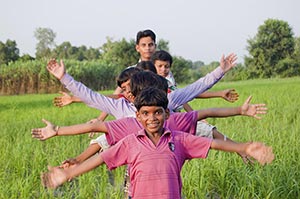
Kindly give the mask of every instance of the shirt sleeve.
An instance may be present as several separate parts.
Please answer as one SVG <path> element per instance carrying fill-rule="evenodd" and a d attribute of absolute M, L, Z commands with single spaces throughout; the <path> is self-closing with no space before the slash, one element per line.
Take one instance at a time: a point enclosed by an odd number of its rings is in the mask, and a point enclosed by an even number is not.
<path fill-rule="evenodd" d="M 169 103 L 169 107 L 167 107 L 171 110 L 174 110 L 180 106 L 192 100 L 196 97 L 210 88 L 221 79 L 224 75 L 223 69 L 220 66 L 213 71 L 212 72 L 207 74 L 206 76 L 199 79 L 193 83 L 183 88 L 176 89 L 176 90 L 168 94 Z"/>
<path fill-rule="evenodd" d="M 114 99 L 93 91 L 80 82 L 77 81 L 73 79 L 73 77 L 68 74 L 65 74 L 61 80 L 61 83 L 71 92 L 76 96 L 80 98 L 84 103 L 91 107 L 105 112 L 113 116 L 118 119 L 121 118 L 125 117 L 134 116 L 135 110 L 134 106 L 129 103 L 123 98 L 118 99 Z"/>
<path fill-rule="evenodd" d="M 181 131 L 195 135 L 196 133 L 196 131 L 198 119 L 197 117 L 198 113 L 197 111 L 190 111 L 192 112 L 176 113 L 172 113 L 168 119 L 167 121 L 166 119 L 165 126 L 167 127 L 171 130 Z"/>
<path fill-rule="evenodd" d="M 144 128 L 142 126 L 136 119 L 137 118 L 124 118 L 122 119 L 121 119 L 110 121 L 105 122 L 105 125 L 108 131 L 106 134 L 106 138 L 110 146 L 115 144 L 128 135 L 135 133 Z"/>
<path fill-rule="evenodd" d="M 211 143 L 212 143 L 212 139 L 191 135 L 192 134 L 183 133 L 183 146 L 185 147 L 185 151 L 187 159 L 198 158 L 206 158 L 210 149 Z"/>
<path fill-rule="evenodd" d="M 111 170 L 120 166 L 128 164 L 128 149 L 129 151 L 127 137 L 123 139 L 115 145 L 106 150 L 101 153 L 100 154 L 105 163 L 110 170 Z"/>

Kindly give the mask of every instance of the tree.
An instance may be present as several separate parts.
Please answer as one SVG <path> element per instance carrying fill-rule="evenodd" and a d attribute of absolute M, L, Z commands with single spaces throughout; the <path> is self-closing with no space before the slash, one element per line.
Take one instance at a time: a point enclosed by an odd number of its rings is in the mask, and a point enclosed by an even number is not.
<path fill-rule="evenodd" d="M 6 64 L 10 62 L 11 61 L 17 61 L 15 60 L 19 59 L 19 48 L 18 50 L 16 42 L 8 39 L 5 44 L 0 41 L 0 64 Z"/>
<path fill-rule="evenodd" d="M 294 59 L 298 62 L 300 62 L 300 37 L 296 37 L 295 40 L 295 45 L 294 56 L 293 54 Z"/>
<path fill-rule="evenodd" d="M 278 63 L 283 59 L 291 57 L 294 51 L 294 46 L 295 46 L 292 29 L 287 22 L 280 20 L 272 19 L 268 19 L 258 28 L 258 32 L 254 38 L 248 40 L 248 44 L 247 49 L 249 51 L 250 57 L 245 57 L 245 65 L 249 70 L 252 77 L 258 77 L 267 78 L 271 77 L 276 76 L 276 68 Z"/>
<path fill-rule="evenodd" d="M 54 33 L 52 29 L 48 28 L 42 28 L 40 27 L 35 30 L 34 35 L 38 42 L 36 45 L 36 58 L 39 59 L 44 57 L 49 58 L 51 55 L 51 50 L 55 45 L 55 41 L 56 33 Z"/>
<path fill-rule="evenodd" d="M 157 49 L 159 50 L 163 50 L 169 52 L 169 41 L 168 41 L 161 39 L 160 39 L 157 44 Z"/>
<path fill-rule="evenodd" d="M 180 84 L 181 83 L 190 83 L 191 78 L 189 75 L 189 70 L 191 69 L 192 65 L 192 61 L 187 60 L 182 57 L 178 56 L 173 56 L 173 62 L 171 68 L 171 70 L 176 80 L 176 83 Z"/>
<path fill-rule="evenodd" d="M 105 60 L 108 63 L 113 63 L 117 64 L 118 68 L 119 72 L 120 71 L 127 67 L 131 65 L 136 64 L 139 58 L 139 54 L 136 52 L 135 47 L 135 42 L 132 38 L 129 42 L 124 39 L 124 38 L 119 41 L 113 41 L 111 38 L 107 37 L 107 42 L 101 46 L 101 59 Z"/>

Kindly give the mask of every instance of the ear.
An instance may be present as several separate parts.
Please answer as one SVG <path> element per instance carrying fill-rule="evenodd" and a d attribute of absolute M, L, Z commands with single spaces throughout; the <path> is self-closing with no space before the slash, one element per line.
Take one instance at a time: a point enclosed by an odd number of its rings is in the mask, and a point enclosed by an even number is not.
<path fill-rule="evenodd" d="M 136 117 L 137 121 L 141 122 L 139 121 L 142 121 L 140 119 L 140 115 L 139 111 L 136 111 Z"/>
<path fill-rule="evenodd" d="M 139 45 L 135 45 L 135 48 L 138 53 L 139 51 Z"/>
<path fill-rule="evenodd" d="M 165 119 L 166 120 L 169 118 L 170 114 L 170 112 L 168 108 L 166 109 L 165 110 L 165 114 L 166 112 Z"/>

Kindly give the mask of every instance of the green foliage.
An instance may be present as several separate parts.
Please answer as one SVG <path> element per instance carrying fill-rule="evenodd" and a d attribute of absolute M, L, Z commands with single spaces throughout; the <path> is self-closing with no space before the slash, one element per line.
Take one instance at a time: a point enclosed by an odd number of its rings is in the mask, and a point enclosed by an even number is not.
<path fill-rule="evenodd" d="M 180 84 L 181 83 L 187 83 L 190 81 L 189 70 L 191 68 L 192 64 L 192 62 L 183 58 L 179 56 L 173 56 L 173 62 L 171 68 L 171 70 L 175 78 L 176 82 L 176 83 Z"/>
<path fill-rule="evenodd" d="M 300 37 L 296 37 L 295 40 L 295 48 L 294 52 L 293 57 L 297 62 L 300 62 Z"/>
<path fill-rule="evenodd" d="M 236 81 L 245 80 L 249 79 L 249 74 L 247 68 L 241 64 L 237 64 L 235 67 L 228 72 L 226 74 L 223 78 L 222 80 L 227 81 Z"/>
<path fill-rule="evenodd" d="M 135 42 L 132 38 L 129 42 L 124 39 L 124 38 L 118 41 L 113 41 L 111 38 L 107 37 L 107 41 L 101 48 L 101 57 L 99 57 L 109 63 L 113 63 L 117 66 L 117 70 L 121 71 L 127 67 L 136 64 L 139 58 L 139 54 L 136 52 L 135 47 Z"/>
<path fill-rule="evenodd" d="M 32 60 L 28 61 L 18 61 L 7 64 L 9 65 L 4 65 L 0 66 L 0 94 L 7 95 L 11 95 L 29 93 L 50 93 L 57 92 L 63 88 L 62 84 L 56 79 L 47 71 L 46 66 L 48 60 Z M 111 89 L 115 88 L 116 86 L 115 78 L 118 74 L 117 66 L 112 63 L 108 63 L 104 61 L 84 61 L 82 62 L 74 60 L 65 60 L 65 65 L 67 68 L 68 73 L 74 76 L 75 79 L 84 83 L 88 87 L 96 90 Z"/>
<path fill-rule="evenodd" d="M 253 77 L 267 78 L 276 76 L 276 67 L 279 62 L 284 59 L 291 57 L 294 51 L 295 41 L 294 41 L 292 29 L 287 22 L 281 20 L 271 19 L 267 19 L 258 29 L 258 33 L 253 39 L 249 39 L 248 42 L 249 46 L 247 48 L 251 56 L 245 58 L 245 64 L 249 70 L 252 78 Z"/>
<path fill-rule="evenodd" d="M 300 74 L 300 62 L 297 62 L 297 60 L 290 58 L 285 58 L 287 59 L 280 60 L 277 64 L 275 70 L 279 77 L 286 77 L 299 76 Z"/>
<path fill-rule="evenodd" d="M 56 34 L 52 29 L 48 28 L 42 28 L 40 27 L 35 30 L 34 35 L 38 42 L 36 45 L 36 57 L 37 59 L 46 58 L 51 58 L 51 50 L 55 45 L 55 41 Z"/>
<path fill-rule="evenodd" d="M 52 57 L 54 57 L 60 59 L 69 59 L 81 61 L 86 60 L 94 60 L 99 59 L 100 55 L 100 53 L 99 49 L 89 48 L 89 49 L 85 46 L 84 45 L 79 47 L 73 46 L 72 46 L 70 42 L 63 42 L 63 43 L 56 47 L 52 52 Z"/>
<path fill-rule="evenodd" d="M 9 64 L 7 63 L 11 62 L 15 61 L 19 59 L 19 49 L 17 47 L 16 41 L 13 41 L 8 39 L 6 42 L 7 43 L 4 43 L 0 41 L 0 65 L 5 64 Z"/>
<path fill-rule="evenodd" d="M 157 50 L 163 50 L 169 52 L 169 41 L 163 40 L 165 39 L 160 39 L 157 43 Z"/>

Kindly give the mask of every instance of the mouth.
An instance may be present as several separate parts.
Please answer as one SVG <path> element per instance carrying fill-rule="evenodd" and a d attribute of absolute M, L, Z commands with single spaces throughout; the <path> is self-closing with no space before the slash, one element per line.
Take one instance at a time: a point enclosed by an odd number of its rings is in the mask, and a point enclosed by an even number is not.
<path fill-rule="evenodd" d="M 151 122 L 153 123 L 149 123 L 148 122 L 147 127 L 152 128 L 156 128 L 160 125 L 159 124 L 158 122 Z"/>

